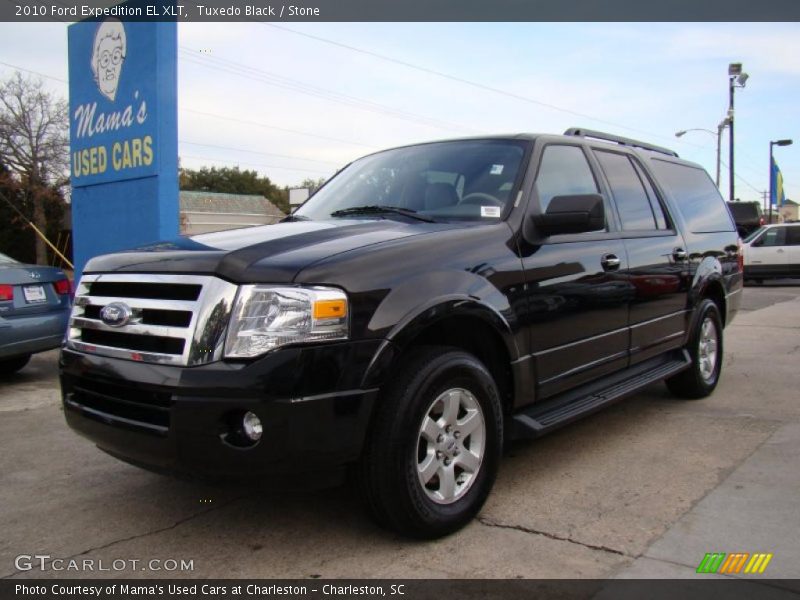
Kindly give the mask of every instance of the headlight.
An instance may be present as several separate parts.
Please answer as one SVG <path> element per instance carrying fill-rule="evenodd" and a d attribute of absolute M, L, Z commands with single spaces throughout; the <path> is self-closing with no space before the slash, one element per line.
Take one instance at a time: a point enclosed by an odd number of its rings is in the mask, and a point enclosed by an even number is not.
<path fill-rule="evenodd" d="M 225 356 L 229 358 L 244 358 L 258 356 L 282 345 L 305 342 L 348 339 L 348 298 L 340 289 L 320 287 L 276 287 L 260 285 L 244 285 L 239 288 L 226 339 Z"/>

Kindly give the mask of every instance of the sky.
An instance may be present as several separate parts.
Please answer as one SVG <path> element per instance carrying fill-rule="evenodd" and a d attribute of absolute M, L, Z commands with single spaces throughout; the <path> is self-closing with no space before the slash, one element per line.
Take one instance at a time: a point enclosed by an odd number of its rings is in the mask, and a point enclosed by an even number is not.
<path fill-rule="evenodd" d="M 178 25 L 179 63 L 178 71 L 179 151 L 182 167 L 233 166 L 256 170 L 280 185 L 296 186 L 305 178 L 328 177 L 344 164 L 371 151 L 415 142 L 485 134 L 529 132 L 558 133 L 577 125 L 667 146 L 715 174 L 717 126 L 728 109 L 728 63 L 740 61 L 750 78 L 735 94 L 736 196 L 743 200 L 761 200 L 769 185 L 769 141 L 793 137 L 797 145 L 775 148 L 775 156 L 783 174 L 787 198 L 800 200 L 800 23 L 292 23 L 191 23 Z M 17 68 L 37 72 L 51 92 L 67 97 L 67 25 L 60 23 L 1 23 L 0 28 L 0 78 L 5 79 Z M 722 139 L 722 193 L 728 198 L 728 133 Z M 693 128 L 710 130 L 692 131 L 677 139 L 674 132 Z"/>

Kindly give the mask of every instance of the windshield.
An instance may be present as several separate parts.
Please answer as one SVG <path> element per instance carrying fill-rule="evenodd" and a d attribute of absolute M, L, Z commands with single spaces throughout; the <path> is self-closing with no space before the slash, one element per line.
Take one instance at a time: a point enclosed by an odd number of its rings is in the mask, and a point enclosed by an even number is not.
<path fill-rule="evenodd" d="M 768 229 L 766 227 L 762 227 L 755 230 L 742 240 L 744 244 L 745 243 L 748 243 L 752 241 L 766 229 Z"/>
<path fill-rule="evenodd" d="M 389 150 L 360 159 L 348 166 L 296 211 L 295 216 L 315 220 L 342 218 L 406 218 L 414 214 L 436 221 L 458 220 L 495 221 L 500 219 L 506 207 L 512 203 L 511 197 L 516 186 L 522 160 L 528 142 L 515 140 L 466 140 L 435 143 Z"/>
<path fill-rule="evenodd" d="M 11 258 L 4 254 L 0 253 L 0 264 L 18 264 L 18 261 L 15 260 Z"/>

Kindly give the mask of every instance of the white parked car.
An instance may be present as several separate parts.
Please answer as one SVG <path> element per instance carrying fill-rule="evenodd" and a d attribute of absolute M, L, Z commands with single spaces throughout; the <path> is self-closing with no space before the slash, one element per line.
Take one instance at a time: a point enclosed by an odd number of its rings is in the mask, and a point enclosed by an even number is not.
<path fill-rule="evenodd" d="M 743 240 L 744 260 L 744 279 L 758 282 L 770 278 L 781 278 L 800 277 L 800 222 L 767 225 L 757 230 Z"/>

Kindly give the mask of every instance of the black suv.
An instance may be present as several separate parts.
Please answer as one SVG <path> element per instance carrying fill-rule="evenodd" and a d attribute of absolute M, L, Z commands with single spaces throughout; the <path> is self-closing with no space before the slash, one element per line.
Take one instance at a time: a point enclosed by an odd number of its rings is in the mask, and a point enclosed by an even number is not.
<path fill-rule="evenodd" d="M 743 239 L 764 225 L 765 221 L 760 204 L 757 202 L 746 202 L 736 201 L 734 202 L 728 202 L 727 204 L 732 215 L 739 235 Z"/>
<path fill-rule="evenodd" d="M 435 537 L 454 531 L 476 515 L 493 485 L 505 439 L 537 437 L 663 379 L 677 396 L 696 399 L 714 391 L 722 366 L 723 328 L 737 311 L 743 282 L 736 228 L 714 184 L 703 169 L 668 150 L 625 138 L 575 128 L 564 135 L 516 135 L 426 143 L 372 154 L 345 167 L 283 223 L 179 239 L 91 260 L 78 287 L 70 329 L 59 363 L 67 423 L 112 456 L 149 469 L 195 475 L 282 479 L 287 474 L 353 471 L 372 515 L 382 524 L 412 536 Z"/>

